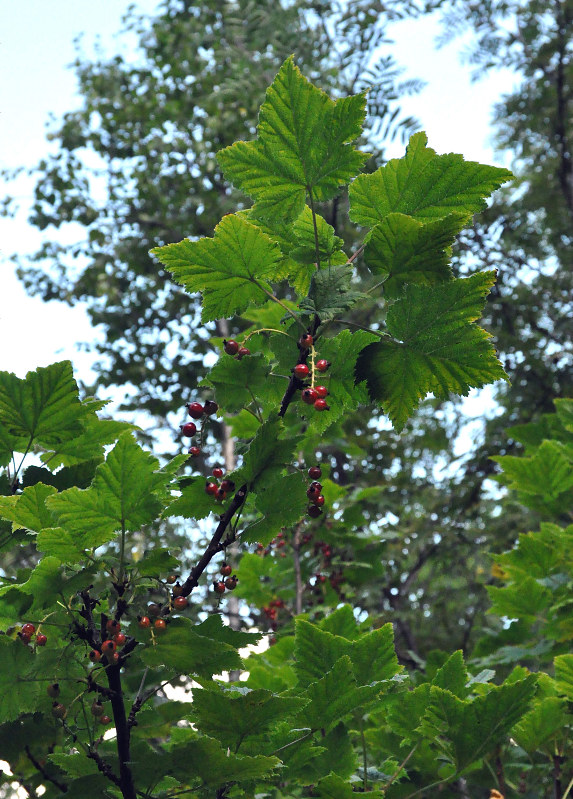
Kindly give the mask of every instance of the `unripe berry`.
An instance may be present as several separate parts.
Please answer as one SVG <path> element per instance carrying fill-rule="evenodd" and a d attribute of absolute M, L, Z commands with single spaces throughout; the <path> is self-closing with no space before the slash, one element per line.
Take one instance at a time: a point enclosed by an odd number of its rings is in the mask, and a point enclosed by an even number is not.
<path fill-rule="evenodd" d="M 317 361 L 315 365 L 316 369 L 320 372 L 325 372 L 330 368 L 331 364 L 332 363 L 324 359 L 321 359 Z"/>
<path fill-rule="evenodd" d="M 302 379 L 306 378 L 310 372 L 309 367 L 305 364 L 297 364 L 294 368 L 294 373 L 297 378 Z"/>
<path fill-rule="evenodd" d="M 307 514 L 312 518 L 318 518 L 322 513 L 322 512 L 321 508 L 316 505 L 313 504 L 308 506 L 307 510 Z"/>
<path fill-rule="evenodd" d="M 215 592 L 219 594 L 223 594 L 225 591 L 225 582 L 223 581 L 214 581 L 213 586 Z"/>
<path fill-rule="evenodd" d="M 149 617 L 145 616 L 142 616 L 138 618 L 138 623 L 140 628 L 145 629 L 149 628 L 151 623 Z"/>
<path fill-rule="evenodd" d="M 222 478 L 224 472 L 222 468 L 218 466 L 217 466 L 212 469 L 212 475 L 217 478 Z"/>
<path fill-rule="evenodd" d="M 313 344 L 313 336 L 308 333 L 305 333 L 300 337 L 299 342 L 300 347 L 304 349 L 309 349 Z"/>
<path fill-rule="evenodd" d="M 189 415 L 194 419 L 200 419 L 204 413 L 204 409 L 202 405 L 198 402 L 194 402 L 187 404 L 187 410 Z"/>
<path fill-rule="evenodd" d="M 317 480 L 322 476 L 322 472 L 320 467 L 318 466 L 313 466 L 308 469 L 308 476 L 313 480 Z"/>
<path fill-rule="evenodd" d="M 36 645 L 42 647 L 46 645 L 47 641 L 47 637 L 43 634 L 38 634 L 36 637 Z"/>
<path fill-rule="evenodd" d="M 191 437 L 195 435 L 197 431 L 197 426 L 192 421 L 187 423 L 180 426 L 182 436 Z"/>
<path fill-rule="evenodd" d="M 324 399 L 320 398 L 315 401 L 314 406 L 317 411 L 321 411 L 330 410 L 329 406 L 328 405 Z"/>
<path fill-rule="evenodd" d="M 223 343 L 225 352 L 230 355 L 236 355 L 239 350 L 239 344 L 235 340 L 231 339 L 229 340 L 224 340 Z"/>
<path fill-rule="evenodd" d="M 318 398 L 318 395 L 315 389 L 309 387 L 304 389 L 301 394 L 301 398 L 306 404 L 313 405 Z"/>
<path fill-rule="evenodd" d="M 94 700 L 91 706 L 91 713 L 96 717 L 101 717 L 104 713 L 104 707 L 100 700 Z"/>
<path fill-rule="evenodd" d="M 174 603 L 173 602 L 174 606 L 177 610 L 184 610 L 188 605 L 188 601 L 186 597 L 182 596 L 179 596 L 175 598 Z"/>
<path fill-rule="evenodd" d="M 188 453 L 194 457 L 198 457 L 201 453 L 201 448 L 197 446 L 193 446 L 189 448 Z"/>
<path fill-rule="evenodd" d="M 211 400 L 205 402 L 203 409 L 206 416 L 207 415 L 212 415 L 216 413 L 218 409 L 218 404 Z"/>
<path fill-rule="evenodd" d="M 53 683 L 49 685 L 48 685 L 46 691 L 47 689 L 48 696 L 53 697 L 51 698 L 56 698 L 59 696 L 60 692 L 60 688 L 59 683 Z"/>
<path fill-rule="evenodd" d="M 26 623 L 22 626 L 21 631 L 21 633 L 26 636 L 31 637 L 35 632 L 35 625 L 31 623 Z"/>
<path fill-rule="evenodd" d="M 325 386 L 319 385 L 320 386 L 315 386 L 315 390 L 319 398 L 325 399 L 324 398 L 329 394 L 328 390 Z"/>
<path fill-rule="evenodd" d="M 59 702 L 55 701 L 52 706 L 51 712 L 54 718 L 64 719 L 67 714 L 67 710 L 65 706 Z"/>
<path fill-rule="evenodd" d="M 166 628 L 166 621 L 163 619 L 156 619 L 154 623 L 154 627 L 157 632 L 163 632 Z"/>

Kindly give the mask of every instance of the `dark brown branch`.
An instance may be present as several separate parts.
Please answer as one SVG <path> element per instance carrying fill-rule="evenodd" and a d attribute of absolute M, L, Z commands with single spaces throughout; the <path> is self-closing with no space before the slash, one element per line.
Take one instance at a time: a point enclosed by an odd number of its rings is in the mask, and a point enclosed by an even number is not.
<path fill-rule="evenodd" d="M 220 542 L 232 519 L 235 514 L 243 504 L 247 495 L 248 489 L 246 484 L 238 489 L 234 496 L 230 506 L 224 514 L 220 517 L 220 521 L 205 551 L 200 559 L 191 572 L 182 586 L 182 595 L 187 596 L 197 587 L 200 578 L 213 557 L 225 547 Z"/>
<path fill-rule="evenodd" d="M 95 762 L 99 771 L 108 779 L 120 788 L 121 788 L 121 781 L 113 771 L 110 765 L 106 763 L 96 750 L 90 749 L 87 754 L 87 757 Z"/>
<path fill-rule="evenodd" d="M 46 780 L 50 782 L 62 792 L 64 793 L 68 791 L 68 785 L 59 781 L 47 773 L 44 767 L 35 757 L 30 750 L 29 746 L 25 745 L 25 751 L 27 756 L 30 761 L 42 776 Z"/>
<path fill-rule="evenodd" d="M 120 665 L 111 665 L 105 668 L 110 690 L 112 694 L 110 698 L 117 738 L 117 749 L 119 758 L 120 780 L 119 784 L 124 799 L 136 799 L 136 793 L 130 763 L 130 732 L 127 721 L 121 681 Z"/>
<path fill-rule="evenodd" d="M 566 40 L 566 24 L 562 3 L 558 0 L 557 5 L 557 16 L 559 40 L 558 58 L 556 80 L 557 106 L 556 133 L 559 144 L 560 156 L 558 175 L 561 188 L 569 213 L 573 217 L 573 165 L 571 152 L 566 133 L 566 122 L 568 118 L 567 99 L 565 95 Z"/>

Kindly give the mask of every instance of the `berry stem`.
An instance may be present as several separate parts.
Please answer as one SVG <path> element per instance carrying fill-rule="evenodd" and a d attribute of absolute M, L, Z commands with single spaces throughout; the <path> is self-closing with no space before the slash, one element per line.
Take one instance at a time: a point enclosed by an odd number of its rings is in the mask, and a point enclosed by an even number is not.
<path fill-rule="evenodd" d="M 300 319 L 286 305 L 271 292 L 269 291 L 263 286 L 255 279 L 251 277 L 251 281 L 272 300 L 281 306 L 294 320 L 303 330 L 305 333 L 306 331 L 304 325 Z"/>
<path fill-rule="evenodd" d="M 288 337 L 292 339 L 294 338 L 284 331 L 270 328 L 259 328 L 254 330 L 247 334 L 245 338 L 241 342 L 243 345 L 254 335 L 264 332 L 270 332 L 280 334 Z"/>
<path fill-rule="evenodd" d="M 314 388 L 315 382 L 315 360 L 316 352 L 313 344 L 311 346 L 311 388 Z"/>
<path fill-rule="evenodd" d="M 309 194 L 309 200 L 313 223 L 314 233 L 315 252 L 316 262 L 316 269 L 319 270 L 320 268 L 320 252 L 319 241 L 316 217 L 316 214 L 314 206 L 314 201 L 311 186 L 306 186 L 307 190 Z"/>

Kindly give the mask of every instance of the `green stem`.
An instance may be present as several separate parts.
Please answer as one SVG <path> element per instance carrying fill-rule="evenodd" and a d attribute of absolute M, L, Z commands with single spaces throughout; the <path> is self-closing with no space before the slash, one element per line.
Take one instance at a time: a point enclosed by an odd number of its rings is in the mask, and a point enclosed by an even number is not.
<path fill-rule="evenodd" d="M 315 211 L 312 190 L 308 185 L 307 190 L 309 194 L 310 205 L 312 216 L 314 232 L 315 248 L 316 265 L 317 271 L 320 267 L 320 251 L 318 233 L 316 217 L 316 213 Z"/>
<path fill-rule="evenodd" d="M 122 516 L 122 524 L 120 544 L 120 557 L 119 574 L 118 583 L 121 584 L 123 583 L 124 568 L 125 548 L 125 539 L 126 537 L 125 522 Z"/>
<path fill-rule="evenodd" d="M 288 743 L 283 746 L 272 752 L 272 756 L 275 756 L 282 751 L 298 743 L 300 743 L 308 739 L 314 734 L 315 730 L 311 730 L 303 736 Z"/>
<path fill-rule="evenodd" d="M 384 787 L 385 792 L 393 782 L 397 779 L 401 772 L 415 752 L 418 747 L 419 741 L 411 750 L 406 757 L 398 767 L 388 782 Z"/>
<path fill-rule="evenodd" d="M 364 718 L 360 717 L 360 731 L 362 748 L 363 770 L 363 789 L 365 794 L 368 790 L 367 771 L 367 752 L 366 741 L 364 733 L 364 726 L 363 719 Z"/>
<path fill-rule="evenodd" d="M 568 784 L 563 794 L 562 799 L 567 799 L 573 787 L 573 777 Z"/>
<path fill-rule="evenodd" d="M 252 282 L 272 300 L 281 306 L 293 319 L 300 326 L 305 333 L 306 329 L 301 320 L 278 298 L 271 292 L 269 291 L 263 286 L 255 279 L 251 278 Z"/>

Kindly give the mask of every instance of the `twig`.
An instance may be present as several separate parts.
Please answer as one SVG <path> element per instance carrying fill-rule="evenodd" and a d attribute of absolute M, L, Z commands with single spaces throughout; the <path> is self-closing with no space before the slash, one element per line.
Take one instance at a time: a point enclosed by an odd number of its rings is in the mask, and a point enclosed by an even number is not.
<path fill-rule="evenodd" d="M 108 779 L 121 789 L 122 786 L 121 781 L 113 771 L 110 765 L 103 760 L 103 759 L 95 749 L 90 748 L 87 753 L 87 757 L 95 762 L 99 771 Z"/>
<path fill-rule="evenodd" d="M 143 673 L 139 688 L 128 717 L 127 723 L 130 730 L 134 726 L 136 726 L 135 716 L 140 709 L 144 702 L 143 690 L 148 671 L 148 667 L 146 667 Z"/>
<path fill-rule="evenodd" d="M 47 773 L 47 772 L 43 765 L 32 754 L 28 745 L 25 745 L 25 751 L 27 756 L 30 761 L 42 776 L 46 780 L 50 782 L 62 792 L 64 793 L 68 791 L 68 785 L 59 781 Z"/>
<path fill-rule="evenodd" d="M 408 762 L 415 752 L 419 745 L 419 741 L 410 751 L 391 777 L 389 781 L 384 786 L 385 793 L 389 787 L 398 777 Z"/>

